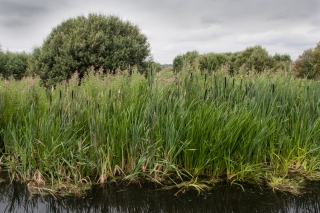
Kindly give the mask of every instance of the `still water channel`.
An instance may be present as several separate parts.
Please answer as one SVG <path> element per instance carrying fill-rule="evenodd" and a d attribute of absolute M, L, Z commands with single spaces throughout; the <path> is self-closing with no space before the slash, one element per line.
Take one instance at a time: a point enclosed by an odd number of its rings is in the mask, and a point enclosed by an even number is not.
<path fill-rule="evenodd" d="M 181 193 L 175 197 L 176 190 L 159 190 L 152 184 L 146 184 L 141 187 L 133 184 L 129 185 L 121 184 L 115 185 L 93 186 L 84 198 L 68 197 L 55 199 L 51 196 L 39 197 L 41 196 L 30 196 L 25 184 L 15 183 L 11 183 L 5 181 L 0 183 L 0 212 L 55 212 L 68 212 L 72 213 L 93 212 L 129 212 L 127 213 L 144 212 L 152 213 L 159 212 L 215 212 L 219 213 L 228 212 L 258 213 L 275 212 L 308 212 L 313 213 L 320 212 L 320 182 L 306 184 L 305 193 L 298 196 L 288 193 L 278 192 L 274 192 L 270 189 L 246 184 L 242 185 L 243 189 L 239 186 L 225 183 L 218 184 L 215 188 L 200 195 L 195 191 L 190 190 L 185 193 Z"/>

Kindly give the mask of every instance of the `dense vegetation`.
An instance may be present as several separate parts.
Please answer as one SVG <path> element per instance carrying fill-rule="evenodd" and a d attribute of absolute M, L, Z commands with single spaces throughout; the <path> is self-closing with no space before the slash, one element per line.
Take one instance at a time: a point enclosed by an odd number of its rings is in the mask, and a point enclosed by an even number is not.
<path fill-rule="evenodd" d="M 320 41 L 315 48 L 311 48 L 307 50 L 304 51 L 302 55 L 301 54 L 297 60 L 296 60 L 294 64 L 294 68 L 298 77 L 306 78 L 311 79 L 319 78 L 320 72 Z"/>
<path fill-rule="evenodd" d="M 199 67 L 202 71 L 206 70 L 210 71 L 217 70 L 221 68 L 221 66 L 228 66 L 228 72 L 232 74 L 234 72 L 254 70 L 257 72 L 262 72 L 266 70 L 288 70 L 291 64 L 291 59 L 289 55 L 285 54 L 284 55 L 276 54 L 272 56 L 267 53 L 266 49 L 265 49 L 258 45 L 259 46 L 249 47 L 244 50 L 244 51 L 232 53 L 231 52 L 225 53 L 209 53 L 200 55 L 197 51 L 193 51 L 180 55 L 176 56 L 173 61 L 173 70 L 176 72 L 181 71 L 185 66 L 190 65 L 196 67 L 199 63 Z"/>
<path fill-rule="evenodd" d="M 32 57 L 29 63 L 28 70 L 29 73 L 39 75 L 44 85 L 49 86 L 54 85 L 58 82 L 69 79 L 76 70 L 81 78 L 90 67 L 92 66 L 98 69 L 102 68 L 105 73 L 114 73 L 118 70 L 124 70 L 134 66 L 142 67 L 144 62 L 150 54 L 150 48 L 145 35 L 141 33 L 138 27 L 127 21 L 123 21 L 119 18 L 115 16 L 108 16 L 92 14 L 87 17 L 83 16 L 68 19 L 52 30 L 51 34 L 48 36 L 41 47 L 35 49 Z"/>
<path fill-rule="evenodd" d="M 220 69 L 213 73 L 187 67 L 176 75 L 168 69 L 155 75 L 148 74 L 147 78 L 134 71 L 131 76 L 127 72 L 105 76 L 101 70 L 92 70 L 82 79 L 82 84 L 78 87 L 78 75 L 74 75 L 69 82 L 57 85 L 56 89 L 49 92 L 40 85 L 38 78 L 27 78 L 21 81 L 0 80 L 0 128 L 2 140 L 2 165 L 14 179 L 33 180 L 40 184 L 44 181 L 51 183 L 68 183 L 78 184 L 85 181 L 104 182 L 118 176 L 128 180 L 137 181 L 141 177 L 161 183 L 168 181 L 175 183 L 182 181 L 191 181 L 193 187 L 200 183 L 200 177 L 213 181 L 223 177 L 231 181 L 266 181 L 275 188 L 279 188 L 294 177 L 319 178 L 320 160 L 319 148 L 320 135 L 319 82 L 295 79 L 289 72 L 272 72 L 229 75 L 227 70 Z"/>
<path fill-rule="evenodd" d="M 87 17 L 81 16 L 67 20 L 53 30 L 41 47 L 35 48 L 33 54 L 4 52 L 0 48 L 0 166 L 9 172 L 12 179 L 31 180 L 35 187 L 47 183 L 62 185 L 66 188 L 66 184 L 101 183 L 119 177 L 135 182 L 141 178 L 161 183 L 172 184 L 185 183 L 198 189 L 211 184 L 221 178 L 233 181 L 245 181 L 266 182 L 273 187 L 288 191 L 296 183 L 304 179 L 316 179 L 320 177 L 320 112 L 319 108 L 320 92 L 319 82 L 311 79 L 317 79 L 320 71 L 320 43 L 313 49 L 306 50 L 293 65 L 289 55 L 276 54 L 272 56 L 261 46 L 249 47 L 243 51 L 234 53 L 213 53 L 201 54 L 195 50 L 178 56 L 173 60 L 173 68 L 163 68 L 152 59 L 146 37 L 140 33 L 139 28 L 129 22 L 123 22 L 117 17 L 91 14 Z"/>
<path fill-rule="evenodd" d="M 16 79 L 21 79 L 25 76 L 27 76 L 26 70 L 27 68 L 27 63 L 28 59 L 30 56 L 30 54 L 23 52 L 11 52 L 9 51 L 3 52 L 0 47 L 0 74 L 3 78 L 7 78 L 12 77 Z"/>

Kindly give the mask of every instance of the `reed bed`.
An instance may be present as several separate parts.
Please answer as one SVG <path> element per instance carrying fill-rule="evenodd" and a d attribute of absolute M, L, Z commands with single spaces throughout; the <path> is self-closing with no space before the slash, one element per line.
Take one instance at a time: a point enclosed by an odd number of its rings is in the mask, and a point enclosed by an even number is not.
<path fill-rule="evenodd" d="M 288 72 L 257 74 L 253 72 L 233 75 L 226 74 L 223 68 L 215 72 L 201 72 L 197 69 L 186 67 L 182 72 L 174 74 L 168 69 L 156 74 L 151 72 L 146 78 L 135 71 L 131 74 L 125 72 L 115 75 L 106 75 L 91 69 L 78 86 L 79 79 L 76 73 L 68 82 L 61 83 L 51 90 L 41 87 L 39 78 L 26 78 L 20 81 L 0 79 L 0 118 L 1 168 L 8 171 L 12 180 L 32 181 L 34 188 L 43 185 L 52 185 L 75 186 L 87 183 L 104 183 L 119 178 L 131 181 L 149 180 L 165 185 L 186 183 L 200 190 L 204 182 L 209 185 L 217 180 L 226 179 L 235 183 L 244 181 L 265 182 L 275 189 L 285 190 L 292 189 L 294 183 L 307 179 L 318 179 L 320 166 L 319 144 L 320 140 L 320 82 L 302 79 L 296 79 Z"/>

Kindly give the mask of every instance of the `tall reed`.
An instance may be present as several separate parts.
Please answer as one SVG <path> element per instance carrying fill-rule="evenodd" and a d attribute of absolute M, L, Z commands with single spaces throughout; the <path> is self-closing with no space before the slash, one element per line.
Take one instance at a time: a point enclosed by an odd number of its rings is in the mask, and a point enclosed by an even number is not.
<path fill-rule="evenodd" d="M 173 182 L 202 177 L 213 179 L 224 177 L 232 181 L 265 180 L 271 181 L 273 177 L 290 177 L 293 173 L 309 178 L 318 178 L 320 165 L 319 145 L 320 133 L 320 112 L 319 108 L 320 92 L 319 82 L 307 80 L 296 79 L 289 73 L 245 74 L 229 75 L 222 69 L 215 72 L 202 72 L 187 65 L 182 72 L 176 74 L 167 69 L 156 74 L 151 72 L 146 78 L 135 71 L 130 74 L 126 72 L 114 75 L 105 75 L 100 71 L 90 70 L 78 86 L 79 79 L 76 73 L 68 82 L 63 82 L 50 91 L 41 87 L 37 78 L 26 78 L 20 81 L 0 79 L 0 133 L 2 153 L 1 161 L 13 179 L 33 180 L 42 183 L 39 179 L 52 183 L 71 183 L 76 184 L 86 181 L 98 182 L 102 183 L 118 176 L 134 181 L 142 177 L 158 182 L 169 180 Z"/>

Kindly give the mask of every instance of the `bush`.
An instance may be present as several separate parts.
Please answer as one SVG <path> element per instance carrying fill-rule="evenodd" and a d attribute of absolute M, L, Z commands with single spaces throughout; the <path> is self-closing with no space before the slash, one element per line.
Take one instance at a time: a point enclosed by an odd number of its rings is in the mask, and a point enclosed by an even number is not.
<path fill-rule="evenodd" d="M 145 62 L 144 67 L 141 68 L 143 69 L 139 72 L 142 73 L 150 73 L 152 71 L 156 73 L 162 70 L 162 65 L 159 63 L 152 60 Z"/>
<path fill-rule="evenodd" d="M 41 79 L 45 86 L 49 86 L 70 78 L 75 71 L 77 70 L 81 79 L 89 67 L 93 66 L 104 70 L 104 72 L 115 72 L 115 70 L 124 70 L 137 65 L 138 67 L 143 65 L 144 61 L 150 54 L 149 44 L 145 35 L 141 33 L 139 27 L 127 21 L 123 21 L 119 18 L 115 16 L 109 16 L 93 14 L 89 14 L 89 17 L 81 16 L 75 18 L 71 18 L 63 22 L 52 30 L 51 34 L 46 39 L 41 48 L 34 48 L 33 56 L 29 63 L 29 73 L 40 75 Z"/>
<path fill-rule="evenodd" d="M 28 59 L 30 55 L 24 52 L 18 53 L 20 52 L 12 52 L 8 51 L 4 52 L 0 49 L 0 73 L 4 78 L 8 78 L 12 76 L 14 78 L 19 80 L 26 76 L 27 64 Z"/>
<path fill-rule="evenodd" d="M 198 51 L 194 50 L 195 51 L 189 51 L 186 53 L 185 54 L 176 56 L 173 61 L 173 70 L 174 72 L 178 72 L 182 70 L 185 65 L 189 64 L 193 66 L 194 66 L 195 59 L 199 56 L 199 55 Z"/>
<path fill-rule="evenodd" d="M 201 71 L 207 70 L 210 71 L 219 69 L 221 66 L 227 63 L 230 63 L 231 59 L 229 55 L 225 53 L 210 53 L 206 54 L 199 56 L 199 62 Z"/>
<path fill-rule="evenodd" d="M 292 62 L 290 55 L 286 54 L 281 55 L 276 53 L 272 58 L 273 58 L 274 64 L 274 70 L 281 70 L 285 71 L 289 70 L 290 66 Z"/>
<path fill-rule="evenodd" d="M 311 79 L 318 78 L 320 74 L 320 41 L 315 48 L 312 48 L 304 51 L 302 55 L 300 55 L 296 61 L 294 63 L 294 69 L 296 73 L 297 77 L 306 78 L 304 77 Z"/>
<path fill-rule="evenodd" d="M 273 62 L 274 62 L 271 56 L 269 56 L 267 51 L 263 48 L 258 45 L 253 47 L 249 47 L 245 50 L 239 53 L 236 58 L 234 66 L 235 70 L 239 70 L 241 66 L 246 66 L 246 68 L 251 70 L 252 69 L 258 72 L 261 72 L 267 69 L 268 69 L 272 68 L 274 64 Z"/>

